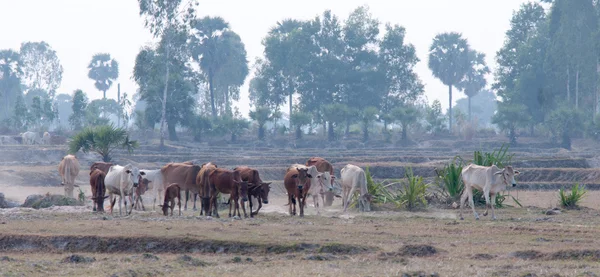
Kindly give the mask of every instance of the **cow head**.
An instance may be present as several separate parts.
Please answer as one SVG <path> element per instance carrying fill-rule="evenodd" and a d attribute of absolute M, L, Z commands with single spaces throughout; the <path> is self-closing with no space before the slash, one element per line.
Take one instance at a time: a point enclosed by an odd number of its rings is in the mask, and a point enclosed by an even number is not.
<path fill-rule="evenodd" d="M 249 201 L 248 200 L 248 182 L 241 179 L 241 176 L 239 171 L 233 171 L 233 175 L 234 189 L 237 189 L 238 196 L 240 196 L 241 197 L 243 202 Z"/>
<path fill-rule="evenodd" d="M 329 172 L 325 172 L 321 173 L 318 173 L 317 178 L 319 190 L 320 195 L 321 194 L 325 194 L 323 193 L 328 192 L 333 191 L 333 187 L 331 184 L 331 176 Z"/>
<path fill-rule="evenodd" d="M 270 190 L 270 186 L 271 182 L 267 183 L 262 182 L 260 186 L 260 196 L 263 202 L 263 204 L 268 204 L 268 197 Z"/>
<path fill-rule="evenodd" d="M 149 184 L 152 182 L 147 179 L 140 176 L 139 179 L 139 185 L 136 190 L 136 191 L 139 197 L 140 196 L 142 195 L 148 190 Z M 142 173 L 141 171 L 140 174 Z"/>
<path fill-rule="evenodd" d="M 168 216 L 168 207 L 169 209 L 168 203 L 165 202 L 163 205 L 158 205 L 162 210 L 163 211 L 163 215 Z"/>
<path fill-rule="evenodd" d="M 296 178 L 298 178 L 299 179 L 298 188 L 302 190 L 303 186 L 306 182 L 307 178 L 311 178 L 313 177 L 312 175 L 308 173 L 309 168 L 300 168 L 296 167 L 298 174 L 291 177 Z"/>
<path fill-rule="evenodd" d="M 133 185 L 133 187 L 138 187 L 141 176 L 145 176 L 145 172 L 141 171 L 136 167 L 129 164 L 124 167 L 125 169 L 125 171 L 128 176 L 129 180 Z"/>
<path fill-rule="evenodd" d="M 513 169 L 512 166 L 506 166 L 505 168 L 499 171 L 495 172 L 495 175 L 501 175 L 503 182 L 506 186 L 512 185 L 512 187 L 516 187 L 517 184 L 514 178 L 514 176 L 518 175 L 521 173 L 520 172 Z"/>

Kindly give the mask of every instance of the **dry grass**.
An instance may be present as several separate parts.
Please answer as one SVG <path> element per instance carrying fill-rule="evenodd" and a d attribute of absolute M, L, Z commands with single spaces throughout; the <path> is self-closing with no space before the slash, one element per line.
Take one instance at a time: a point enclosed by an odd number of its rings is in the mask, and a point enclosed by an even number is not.
<path fill-rule="evenodd" d="M 270 212 L 253 219 L 209 219 L 193 216 L 191 210 L 183 217 L 164 217 L 155 212 L 135 212 L 131 217 L 123 218 L 94 214 L 75 208 L 36 211 L 24 209 L 8 210 L 0 215 L 0 245 L 4 250 L 0 257 L 0 274 L 7 276 L 73 275 L 104 276 L 116 274 L 120 276 L 217 276 L 296 276 L 298 271 L 308 276 L 396 276 L 406 272 L 423 271 L 429 273 L 436 272 L 443 276 L 523 276 L 529 272 L 545 277 L 555 273 L 564 276 L 575 276 L 582 273 L 600 271 L 599 257 L 600 243 L 597 239 L 600 235 L 598 211 L 590 209 L 566 212 L 555 216 L 545 216 L 542 208 L 512 208 L 497 210 L 500 220 L 494 222 L 485 217 L 476 222 L 468 212 L 465 221 L 456 221 L 456 210 L 430 210 L 418 213 L 400 212 L 379 212 L 342 215 L 336 207 L 327 210 L 324 216 L 309 215 L 304 218 L 290 217 L 282 213 L 285 209 L 281 197 L 265 207 Z M 167 251 L 153 251 L 152 255 L 144 255 L 144 251 L 130 250 L 91 252 L 87 250 L 78 251 L 83 257 L 93 257 L 97 261 L 86 263 L 63 263 L 64 259 L 73 253 L 66 251 L 39 251 L 7 249 L 5 238 L 18 235 L 41 236 L 41 240 L 67 236 L 96 236 L 102 238 L 131 238 L 131 243 L 135 243 L 137 238 L 151 237 L 179 242 L 209 241 L 215 244 L 243 245 L 250 244 L 254 246 L 242 251 L 218 250 L 212 253 L 190 253 Z M 540 197 L 539 192 L 520 192 L 520 198 L 525 203 Z M 346 245 L 363 246 L 374 250 L 357 254 L 345 250 Z M 296 250 L 291 245 L 315 245 L 319 247 Z M 284 250 L 266 252 L 264 245 Z M 586 201 L 599 198 L 596 194 Z M 1 256 L 9 257 L 3 262 Z"/>

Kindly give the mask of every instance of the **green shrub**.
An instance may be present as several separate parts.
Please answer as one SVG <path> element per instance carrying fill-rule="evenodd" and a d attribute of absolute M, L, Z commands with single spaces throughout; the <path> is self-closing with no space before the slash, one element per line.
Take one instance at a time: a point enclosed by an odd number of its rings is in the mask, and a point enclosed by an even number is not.
<path fill-rule="evenodd" d="M 514 154 L 509 154 L 508 151 L 509 145 L 503 144 L 499 150 L 495 150 L 491 153 L 487 152 L 475 151 L 474 153 L 473 164 L 484 166 L 490 166 L 495 165 L 502 168 L 511 163 Z"/>
<path fill-rule="evenodd" d="M 427 201 L 425 197 L 428 189 L 429 185 L 423 182 L 423 177 L 419 176 L 414 176 L 412 168 L 405 168 L 405 175 L 406 179 L 403 181 L 402 187 L 397 195 L 394 199 L 395 204 L 400 207 L 405 207 L 409 210 L 413 210 L 420 205 L 427 207 Z"/>
<path fill-rule="evenodd" d="M 460 198 L 464 189 L 464 185 L 462 181 L 461 174 L 463 168 L 462 161 L 459 160 L 457 163 L 456 158 L 454 161 L 444 166 L 442 170 L 436 170 L 439 185 L 444 192 L 450 200 L 454 201 L 458 201 Z"/>
<path fill-rule="evenodd" d="M 368 166 L 365 171 L 367 186 L 368 193 L 372 196 L 372 204 L 385 204 L 393 200 L 395 196 L 386 188 L 393 184 L 384 185 L 384 183 L 374 183 L 373 179 Z M 358 203 L 358 197 L 355 193 L 355 195 L 350 196 L 352 200 L 349 206 L 354 208 Z"/>
<path fill-rule="evenodd" d="M 584 185 L 581 185 L 577 183 L 576 184 L 572 186 L 570 195 L 569 193 L 568 195 L 562 187 L 559 191 L 559 195 L 560 203 L 563 208 L 570 209 L 577 209 L 580 202 L 584 197 L 587 192 Z"/>

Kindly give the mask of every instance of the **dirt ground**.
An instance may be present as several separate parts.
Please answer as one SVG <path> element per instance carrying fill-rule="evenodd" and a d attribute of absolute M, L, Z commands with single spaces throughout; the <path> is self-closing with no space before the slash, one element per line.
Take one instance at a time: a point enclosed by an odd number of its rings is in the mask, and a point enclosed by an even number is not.
<path fill-rule="evenodd" d="M 222 209 L 220 219 L 201 217 L 193 210 L 183 211 L 183 216 L 166 217 L 155 211 L 135 211 L 128 216 L 91 213 L 91 207 L 55 207 L 39 210 L 17 208 L 0 210 L 0 274 L 4 276 L 71 276 L 75 275 L 96 276 L 295 276 L 300 272 L 306 276 L 400 276 L 404 273 L 447 276 L 577 276 L 581 274 L 600 273 L 600 222 L 598 210 L 600 192 L 591 191 L 585 200 L 583 209 L 545 216 L 546 209 L 556 205 L 556 191 L 519 191 L 518 196 L 525 208 L 506 208 L 497 210 L 499 220 L 492 222 L 488 216 L 476 221 L 467 209 L 464 221 L 457 220 L 458 210 L 432 208 L 419 212 L 381 210 L 368 213 L 342 213 L 339 200 L 317 216 L 311 200 L 305 218 L 287 216 L 287 202 L 282 195 L 272 197 L 269 205 L 264 205 L 258 218 L 230 219 Z"/>

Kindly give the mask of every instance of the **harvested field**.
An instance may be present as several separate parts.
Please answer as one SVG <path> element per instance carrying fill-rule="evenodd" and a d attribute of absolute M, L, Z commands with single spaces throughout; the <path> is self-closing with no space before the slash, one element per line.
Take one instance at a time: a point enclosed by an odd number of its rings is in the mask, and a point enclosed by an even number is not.
<path fill-rule="evenodd" d="M 0 276 L 297 276 L 299 271 L 306 276 L 407 276 L 589 276 L 600 273 L 600 190 L 599 152 L 592 147 L 580 147 L 568 152 L 535 144 L 515 148 L 513 163 L 522 173 L 518 187 L 509 191 L 524 207 L 519 209 L 510 199 L 505 200 L 511 207 L 496 210 L 499 220 L 491 221 L 489 216 L 475 222 L 470 210 L 465 210 L 465 221 L 458 220 L 458 210 L 432 205 L 425 210 L 410 212 L 387 206 L 375 206 L 374 212 L 358 213 L 355 209 L 344 215 L 338 198 L 317 217 L 310 197 L 304 219 L 287 215 L 287 200 L 280 183 L 286 168 L 291 163 L 303 163 L 311 156 L 325 157 L 333 163 L 336 173 L 347 163 L 370 167 L 376 181 L 402 178 L 406 166 L 412 167 L 415 173 L 427 177 L 435 176 L 434 170 L 459 155 L 468 161 L 474 150 L 502 145 L 494 142 L 467 143 L 429 142 L 410 148 L 354 149 L 278 149 L 254 147 L 220 147 L 173 145 L 168 152 L 159 152 L 152 146 L 144 146 L 133 155 L 117 154 L 114 159 L 120 164 L 131 162 L 142 168 L 155 169 L 167 162 L 193 160 L 199 163 L 214 161 L 221 167 L 231 168 L 240 165 L 249 165 L 258 168 L 264 181 L 274 181 L 269 201 L 255 218 L 230 219 L 222 209 L 220 219 L 198 216 L 198 211 L 183 211 L 183 216 L 167 217 L 153 210 L 150 192 L 144 195 L 147 211 L 135 211 L 129 216 L 92 213 L 89 198 L 84 206 L 66 206 L 37 209 L 27 208 L 0 209 Z M 21 203 L 31 194 L 63 194 L 56 167 L 65 150 L 59 146 L 44 148 L 36 146 L 0 146 L 0 180 L 0 191 L 11 201 Z M 555 215 L 546 215 L 547 210 L 558 206 L 557 188 L 569 186 L 576 182 L 587 184 L 590 189 L 579 210 L 565 210 Z M 78 155 L 82 168 L 75 184 L 89 197 L 89 165 L 99 158 L 91 154 Z"/>

